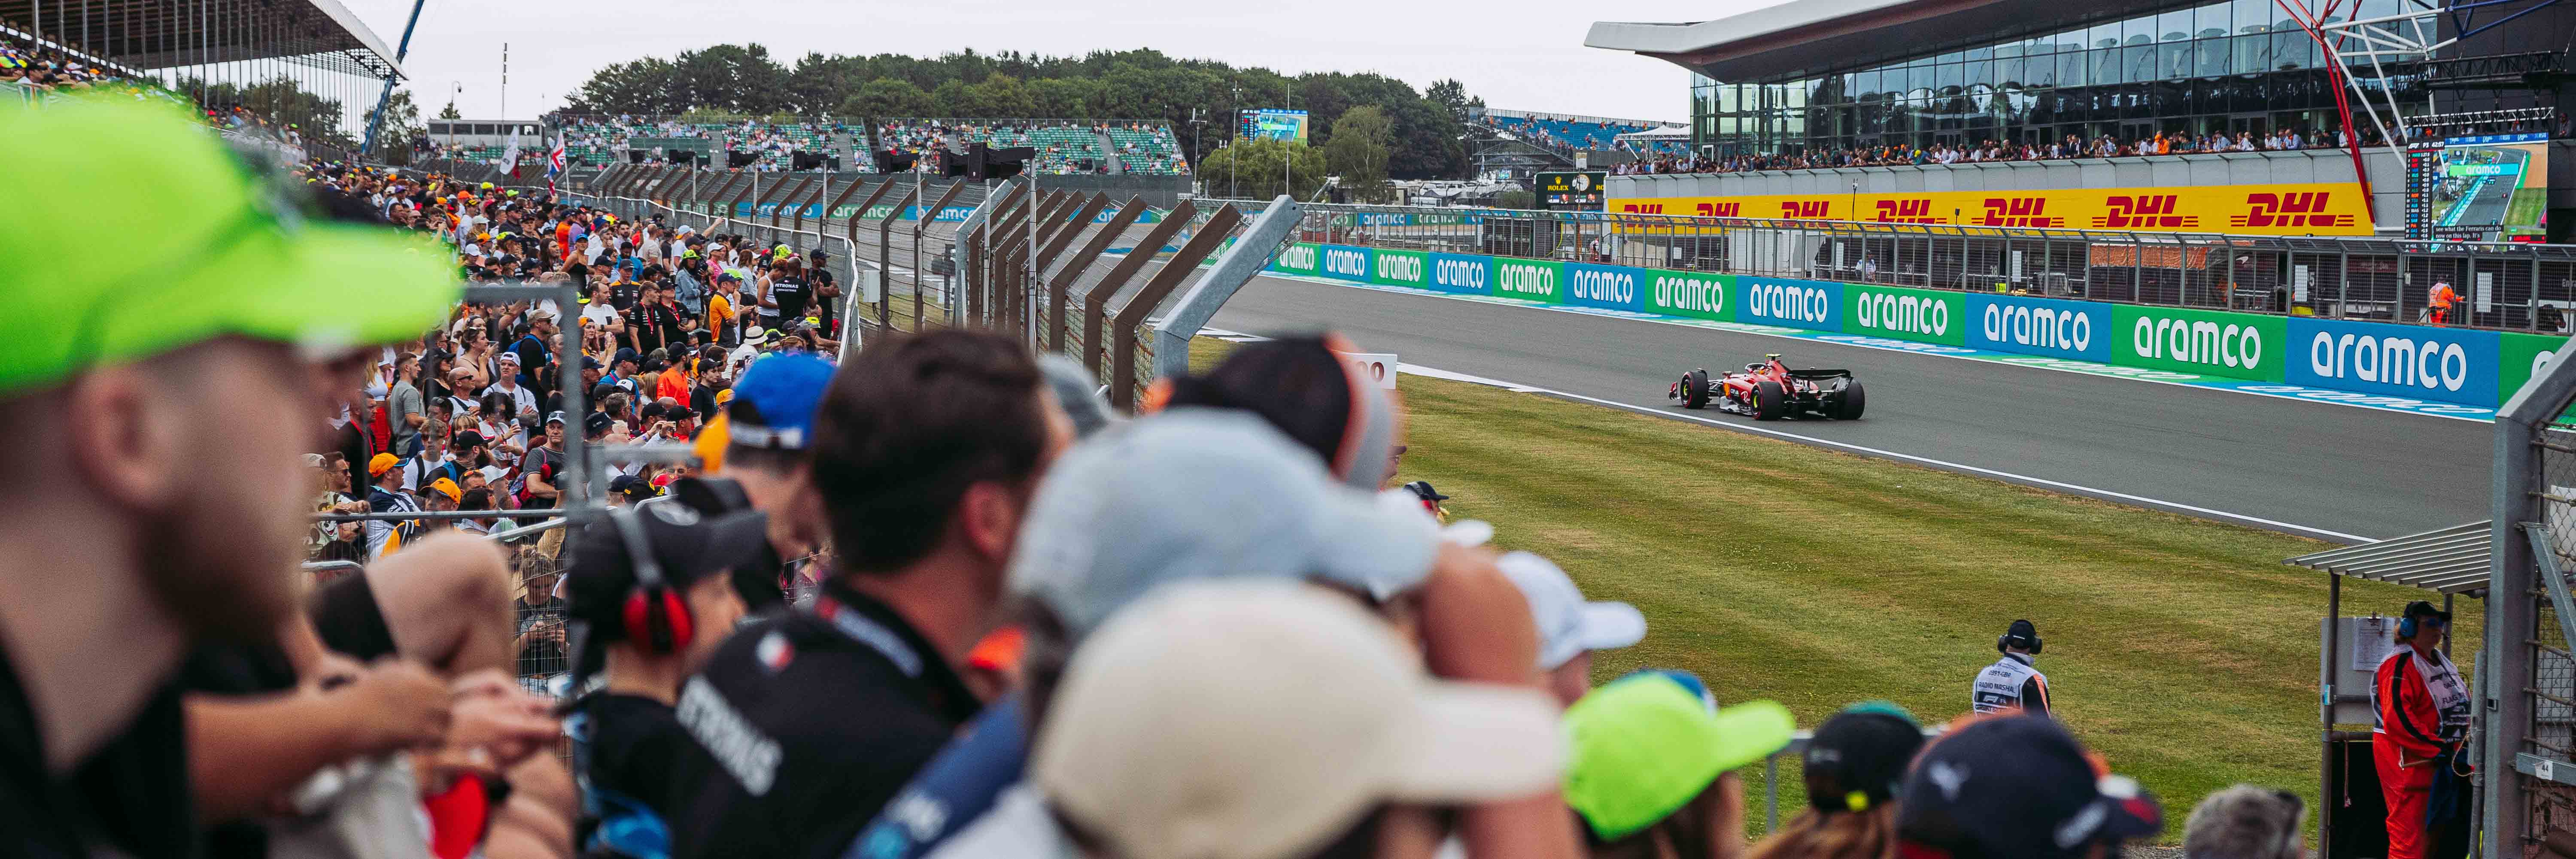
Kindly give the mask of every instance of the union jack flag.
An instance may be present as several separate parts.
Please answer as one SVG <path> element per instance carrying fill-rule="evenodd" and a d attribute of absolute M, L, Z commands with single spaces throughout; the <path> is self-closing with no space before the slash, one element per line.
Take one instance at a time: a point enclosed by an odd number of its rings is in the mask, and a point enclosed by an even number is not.
<path fill-rule="evenodd" d="M 554 139 L 548 153 L 546 163 L 546 174 L 548 181 L 548 190 L 550 197 L 555 190 L 555 181 L 557 176 L 566 170 L 566 152 L 562 137 L 560 135 Z"/>

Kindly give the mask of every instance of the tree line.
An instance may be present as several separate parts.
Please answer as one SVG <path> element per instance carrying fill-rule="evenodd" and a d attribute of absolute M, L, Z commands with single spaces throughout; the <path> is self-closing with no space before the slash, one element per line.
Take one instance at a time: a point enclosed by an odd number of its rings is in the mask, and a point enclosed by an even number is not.
<path fill-rule="evenodd" d="M 1236 110 L 1293 108 L 1309 111 L 1309 143 L 1325 149 L 1337 172 L 1357 180 L 1463 178 L 1471 168 L 1460 134 L 1470 109 L 1484 105 L 1455 80 L 1443 80 L 1420 92 L 1402 81 L 1371 73 L 1310 73 L 1290 77 L 1265 68 L 1236 68 L 1218 61 L 1173 58 L 1151 49 L 1094 52 L 1080 57 L 965 51 L 927 59 L 897 54 L 851 56 L 810 53 L 787 65 L 758 44 L 726 44 L 662 58 L 647 57 L 603 67 L 570 96 L 566 113 L 672 115 L 696 112 L 749 116 L 830 114 L 848 121 L 933 117 L 986 118 L 1136 119 L 1169 122 L 1196 164 L 1234 137 Z M 1358 139 L 1335 151 L 1333 143 L 1346 113 L 1373 107 L 1351 126 Z"/>

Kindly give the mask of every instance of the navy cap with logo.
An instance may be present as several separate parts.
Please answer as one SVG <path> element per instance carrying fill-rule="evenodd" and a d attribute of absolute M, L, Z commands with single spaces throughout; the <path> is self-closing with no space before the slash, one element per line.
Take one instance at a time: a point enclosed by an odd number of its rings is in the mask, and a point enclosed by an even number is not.
<path fill-rule="evenodd" d="M 1920 755 L 1904 784 L 1898 825 L 1899 855 L 1908 859 L 2043 859 L 2083 857 L 2093 845 L 2151 836 L 2162 830 L 2161 808 L 2153 798 L 2125 776 L 2098 776 L 2080 745 L 2055 721 L 2039 716 L 2012 716 L 1976 722 L 1933 743 Z"/>
<path fill-rule="evenodd" d="M 585 419 L 584 426 L 587 433 L 593 435 L 606 433 L 612 426 L 614 419 L 602 412 L 591 412 Z"/>

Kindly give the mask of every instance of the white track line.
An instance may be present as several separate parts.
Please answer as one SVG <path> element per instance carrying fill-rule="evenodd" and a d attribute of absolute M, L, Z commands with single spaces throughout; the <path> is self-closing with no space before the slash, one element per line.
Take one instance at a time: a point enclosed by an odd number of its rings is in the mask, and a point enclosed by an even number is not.
<path fill-rule="evenodd" d="M 2266 527 L 2303 533 L 2351 543 L 2373 542 L 2373 538 L 2198 506 L 1952 462 L 1741 423 L 1720 420 L 1488 378 L 1400 363 L 1399 372 L 1430 377 L 1495 386 L 1518 392 L 1542 394 L 1587 402 L 1654 416 L 1691 421 L 1731 430 L 1771 436 L 1816 446 L 1840 449 L 1871 456 L 1916 463 L 1946 470 L 1971 473 L 2023 484 L 2050 488 L 2098 498 L 2118 500 Z"/>
<path fill-rule="evenodd" d="M 2351 543 L 2373 542 L 2372 538 L 2193 505 L 2007 472 L 1751 425 L 1674 412 L 1446 370 L 1399 362 L 1399 373 L 1498 387 L 1517 392 L 1556 396 L 1659 417 L 1691 421 L 1730 430 L 1771 436 L 1816 446 L 1840 449 L 1876 457 L 1911 462 L 1941 469 L 1976 474 L 2027 485 L 2040 486 L 2103 499 L 2113 499 L 2283 530 L 2293 531 Z M 1268 337 L 1206 327 L 1200 334 L 1239 343 L 1263 341 Z"/>

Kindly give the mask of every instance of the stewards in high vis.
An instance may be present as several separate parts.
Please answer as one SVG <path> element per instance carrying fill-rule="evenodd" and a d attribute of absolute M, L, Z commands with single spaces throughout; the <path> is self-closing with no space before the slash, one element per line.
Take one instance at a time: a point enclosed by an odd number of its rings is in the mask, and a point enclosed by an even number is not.
<path fill-rule="evenodd" d="M 2448 324 L 2451 312 L 2460 299 L 2459 295 L 2447 281 L 2436 281 L 2429 294 L 2430 321 L 2436 325 Z"/>
<path fill-rule="evenodd" d="M 2017 709 L 2033 715 L 2048 716 L 2050 712 L 2046 677 L 2032 665 L 2043 644 L 2029 620 L 2015 620 L 1996 643 L 2003 658 L 1979 671 L 1972 685 L 1971 702 L 1976 713 L 1993 713 Z"/>
<path fill-rule="evenodd" d="M 2377 667 L 2372 688 L 2374 761 L 2387 809 L 2388 859 L 2410 859 L 2463 855 L 2466 820 L 2465 773 L 2458 753 L 2470 721 L 2471 704 L 2467 688 L 2452 662 L 2437 648 L 2449 626 L 2450 615 L 2421 600 L 2407 605 L 2394 636 L 2397 646 Z"/>

